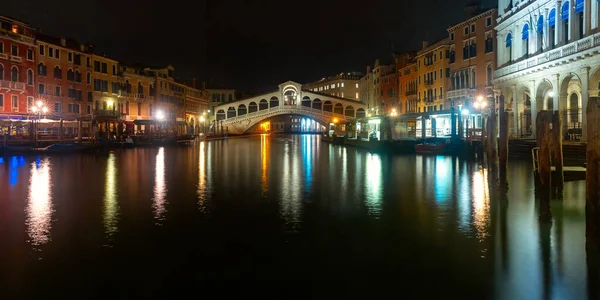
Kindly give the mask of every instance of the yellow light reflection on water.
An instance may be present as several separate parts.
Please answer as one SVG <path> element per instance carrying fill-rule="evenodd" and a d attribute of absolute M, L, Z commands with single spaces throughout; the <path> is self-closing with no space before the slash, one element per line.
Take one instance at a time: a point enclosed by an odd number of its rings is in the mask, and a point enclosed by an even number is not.
<path fill-rule="evenodd" d="M 156 157 L 155 170 L 155 184 L 154 191 L 153 206 L 154 218 L 157 220 L 163 220 L 166 210 L 165 205 L 166 191 L 167 193 L 165 178 L 164 148 L 165 147 L 160 147 L 158 153 Z"/>
<path fill-rule="evenodd" d="M 370 154 L 366 162 L 366 174 L 365 172 L 366 179 L 365 198 L 367 210 L 369 215 L 379 216 L 382 210 L 381 206 L 382 194 L 382 165 L 381 159 L 378 155 Z"/>
<path fill-rule="evenodd" d="M 117 184 L 117 179 L 116 156 L 112 151 L 109 155 L 107 162 L 107 166 L 105 176 L 105 185 L 104 208 L 104 214 L 103 219 L 104 221 L 105 233 L 110 236 L 117 232 L 118 229 L 117 224 L 118 207 L 116 186 Z"/>
<path fill-rule="evenodd" d="M 53 208 L 51 190 L 50 162 L 47 157 L 42 161 L 36 161 L 31 163 L 29 194 L 26 210 L 26 224 L 29 241 L 32 245 L 37 246 L 44 244 L 50 241 L 51 237 L 50 233 Z"/>
<path fill-rule="evenodd" d="M 267 170 L 268 164 L 269 144 L 270 140 L 268 135 L 263 134 L 262 136 L 261 134 L 261 182 L 262 196 L 265 197 L 268 190 L 268 181 Z"/>
<path fill-rule="evenodd" d="M 490 224 L 490 201 L 489 197 L 488 174 L 487 169 L 485 168 L 478 171 L 473 174 L 472 195 L 473 203 L 472 201 L 473 211 L 473 223 L 476 229 L 476 236 L 478 240 L 482 241 L 489 235 L 488 228 Z"/>
<path fill-rule="evenodd" d="M 198 203 L 200 210 L 205 211 L 206 207 L 205 201 L 207 200 L 207 187 L 206 180 L 207 182 L 206 157 L 205 152 L 206 142 L 202 141 L 199 146 L 200 147 L 198 161 L 199 159 L 198 168 L 198 188 L 197 193 L 198 199 Z"/>

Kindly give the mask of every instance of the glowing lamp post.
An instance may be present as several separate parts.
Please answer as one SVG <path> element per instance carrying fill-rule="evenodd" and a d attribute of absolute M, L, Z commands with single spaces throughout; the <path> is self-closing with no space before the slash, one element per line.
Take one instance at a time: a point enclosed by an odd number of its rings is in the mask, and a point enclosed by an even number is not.
<path fill-rule="evenodd" d="M 35 104 L 35 105 L 30 108 L 31 112 L 37 117 L 37 123 L 35 119 L 32 119 L 33 128 L 34 132 L 34 139 L 36 147 L 38 147 L 38 128 L 39 120 L 41 119 L 42 115 L 45 115 L 48 111 L 48 109 L 41 100 L 38 100 Z"/>
<path fill-rule="evenodd" d="M 392 110 L 390 115 L 393 117 L 396 117 L 398 114 L 396 109 L 395 108 L 393 109 Z"/>

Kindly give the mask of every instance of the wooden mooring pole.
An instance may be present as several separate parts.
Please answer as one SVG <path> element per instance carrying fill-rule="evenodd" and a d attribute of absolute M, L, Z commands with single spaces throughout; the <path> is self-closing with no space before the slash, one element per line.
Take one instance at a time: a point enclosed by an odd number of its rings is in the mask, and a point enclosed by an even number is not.
<path fill-rule="evenodd" d="M 492 103 L 490 103 L 490 115 L 488 119 L 488 166 L 495 172 L 491 173 L 494 175 L 497 169 L 497 165 L 498 147 L 497 142 L 498 133 L 497 126 L 498 126 L 497 122 L 495 105 L 495 101 L 492 100 Z"/>
<path fill-rule="evenodd" d="M 555 190 L 557 197 L 562 198 L 562 194 L 564 182 L 563 163 L 563 142 L 562 119 L 561 115 L 559 111 L 554 111 L 552 118 L 552 149 L 555 168 L 555 172 L 553 173 L 552 184 L 553 191 Z"/>
<path fill-rule="evenodd" d="M 509 117 L 508 112 L 504 111 L 504 96 L 500 94 L 500 109 L 499 113 L 500 117 L 500 134 L 499 132 L 500 140 L 499 171 L 499 188 L 501 192 L 506 192 L 508 189 L 507 173 L 508 151 L 508 131 Z"/>
<path fill-rule="evenodd" d="M 587 108 L 587 136 L 586 159 L 586 248 L 591 249 L 600 250 L 600 98 L 593 98 L 589 97 Z"/>
<path fill-rule="evenodd" d="M 537 114 L 536 123 L 537 146 L 539 147 L 539 169 L 538 169 L 540 180 L 540 186 L 536 187 L 536 191 L 540 197 L 539 215 L 540 221 L 550 221 L 552 218 L 550 203 L 551 173 L 551 159 L 552 135 L 550 129 L 550 125 L 552 114 L 552 112 L 546 111 L 541 111 Z"/>

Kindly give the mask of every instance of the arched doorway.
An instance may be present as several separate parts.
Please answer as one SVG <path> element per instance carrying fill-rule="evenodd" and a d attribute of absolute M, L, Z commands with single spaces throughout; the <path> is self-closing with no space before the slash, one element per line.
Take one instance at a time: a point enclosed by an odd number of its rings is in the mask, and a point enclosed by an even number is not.
<path fill-rule="evenodd" d="M 575 73 L 569 73 L 564 78 L 560 86 L 560 95 L 564 95 L 560 100 L 561 107 L 566 110 L 563 113 L 563 130 L 566 140 L 579 140 L 583 137 L 583 133 L 582 96 L 582 86 L 580 78 Z"/>
<path fill-rule="evenodd" d="M 330 112 L 334 111 L 333 110 L 333 105 L 331 101 L 325 101 L 323 104 L 323 111 Z"/>
<path fill-rule="evenodd" d="M 266 99 L 261 99 L 259 102 L 259 110 L 264 110 L 269 108 L 269 104 Z"/>
<path fill-rule="evenodd" d="M 250 102 L 248 106 L 248 113 L 251 113 L 256 112 L 258 108 L 256 102 Z"/>
<path fill-rule="evenodd" d="M 239 105 L 238 108 L 237 115 L 240 116 L 247 114 L 247 109 L 245 105 L 243 104 Z"/>
<path fill-rule="evenodd" d="M 231 118 L 236 117 L 236 109 L 233 107 L 229 107 L 227 113 L 227 118 Z"/>
<path fill-rule="evenodd" d="M 345 116 L 354 117 L 354 110 L 353 106 L 350 106 L 350 105 L 345 108 Z"/>
<path fill-rule="evenodd" d="M 364 109 L 363 108 L 359 108 L 356 112 L 356 118 L 364 118 L 366 117 L 366 113 Z"/>
<path fill-rule="evenodd" d="M 284 93 L 284 105 L 296 105 L 297 97 L 296 91 L 295 90 L 290 88 L 291 89 L 287 89 Z"/>
<path fill-rule="evenodd" d="M 336 103 L 334 106 L 334 113 L 338 114 L 343 115 L 344 113 L 343 105 L 339 103 Z"/>
<path fill-rule="evenodd" d="M 216 119 L 217 121 L 224 120 L 226 117 L 225 111 L 221 109 L 216 112 Z"/>
<path fill-rule="evenodd" d="M 270 98 L 270 105 L 269 107 L 271 108 L 279 106 L 279 101 L 277 97 L 274 96 Z"/>
<path fill-rule="evenodd" d="M 308 96 L 304 96 L 302 99 L 302 101 L 301 105 L 304 107 L 311 107 L 311 101 L 309 97 Z"/>
<path fill-rule="evenodd" d="M 320 99 L 316 98 L 312 101 L 312 108 L 315 109 L 321 110 L 322 108 L 322 104 Z"/>

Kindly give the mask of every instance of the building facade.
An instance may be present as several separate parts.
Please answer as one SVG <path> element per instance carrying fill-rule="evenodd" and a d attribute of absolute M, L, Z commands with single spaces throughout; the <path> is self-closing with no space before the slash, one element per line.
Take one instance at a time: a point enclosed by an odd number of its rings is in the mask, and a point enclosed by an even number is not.
<path fill-rule="evenodd" d="M 44 103 L 48 109 L 47 118 L 57 120 L 77 120 L 83 115 L 92 115 L 91 88 L 87 81 L 89 74 L 86 64 L 90 57 L 88 47 L 70 39 L 59 38 L 38 34 L 36 40 L 36 89 L 36 98 Z"/>
<path fill-rule="evenodd" d="M 361 74 L 357 72 L 351 72 L 347 73 L 341 73 L 335 76 L 327 77 L 315 82 L 305 84 L 304 86 L 309 90 L 315 92 L 334 96 L 356 101 L 361 101 L 360 96 L 360 90 L 359 83 L 361 78 Z"/>
<path fill-rule="evenodd" d="M 185 92 L 186 88 L 185 84 L 175 81 L 174 69 L 171 65 L 159 68 L 153 67 L 144 68 L 147 73 L 155 78 L 155 82 L 156 94 L 153 109 L 153 114 L 164 124 L 163 129 L 165 134 L 186 134 L 188 130 L 186 120 L 185 102 L 186 98 Z"/>
<path fill-rule="evenodd" d="M 418 104 L 417 90 L 418 76 L 418 70 L 416 62 L 413 61 L 405 66 L 397 70 L 398 90 L 399 105 L 400 107 L 399 113 L 416 113 Z"/>
<path fill-rule="evenodd" d="M 35 45 L 34 41 L 35 33 L 33 29 L 26 23 L 5 17 L 0 16 L 0 118 L 5 119 L 20 119 L 29 114 L 29 110 L 33 104 L 34 98 L 35 74 Z"/>
<path fill-rule="evenodd" d="M 119 101 L 124 102 L 123 116 L 126 126 L 126 132 L 138 135 L 150 135 L 150 125 L 154 119 L 153 111 L 156 93 L 155 84 L 155 78 L 140 66 L 133 66 L 122 64 L 119 66 L 120 83 Z"/>
<path fill-rule="evenodd" d="M 375 91 L 373 81 L 373 74 L 369 65 L 366 69 L 366 74 L 360 78 L 359 83 L 359 98 L 363 103 L 367 105 L 368 109 L 370 110 L 375 107 Z"/>
<path fill-rule="evenodd" d="M 482 107 L 472 105 L 477 101 L 487 98 L 486 102 L 494 102 L 493 81 L 493 71 L 496 67 L 496 48 L 494 28 L 497 16 L 497 9 L 491 9 L 482 13 L 478 12 L 478 7 L 467 7 L 467 20 L 448 28 L 450 44 L 450 86 L 447 94 L 450 105 L 461 109 L 466 109 L 475 115 L 481 113 Z M 468 126 L 472 128 L 481 126 L 481 121 L 473 119 Z"/>
<path fill-rule="evenodd" d="M 494 83 L 499 93 L 503 95 L 512 120 L 509 124 L 511 135 L 515 137 L 535 137 L 535 122 L 537 113 L 542 110 L 560 111 L 563 116 L 565 140 L 586 140 L 586 116 L 585 112 L 589 98 L 599 96 L 600 82 L 600 59 L 599 2 L 591 0 L 574 0 L 566 1 L 546 0 L 528 1 L 499 0 L 497 32 L 497 59 L 498 67 L 494 74 Z"/>
<path fill-rule="evenodd" d="M 193 135 L 202 134 L 206 133 L 207 129 L 209 112 L 209 96 L 207 91 L 199 89 L 196 89 L 195 78 L 192 82 L 191 86 L 187 86 L 185 91 L 186 97 L 185 104 L 186 122 L 188 126 L 188 134 Z"/>
<path fill-rule="evenodd" d="M 422 50 L 418 52 L 416 59 L 418 71 L 417 84 L 417 97 L 418 99 L 417 112 L 443 111 L 450 108 L 446 100 L 445 93 L 448 89 L 449 83 L 449 73 L 450 51 L 449 38 L 445 38 L 430 45 L 424 42 Z"/>

